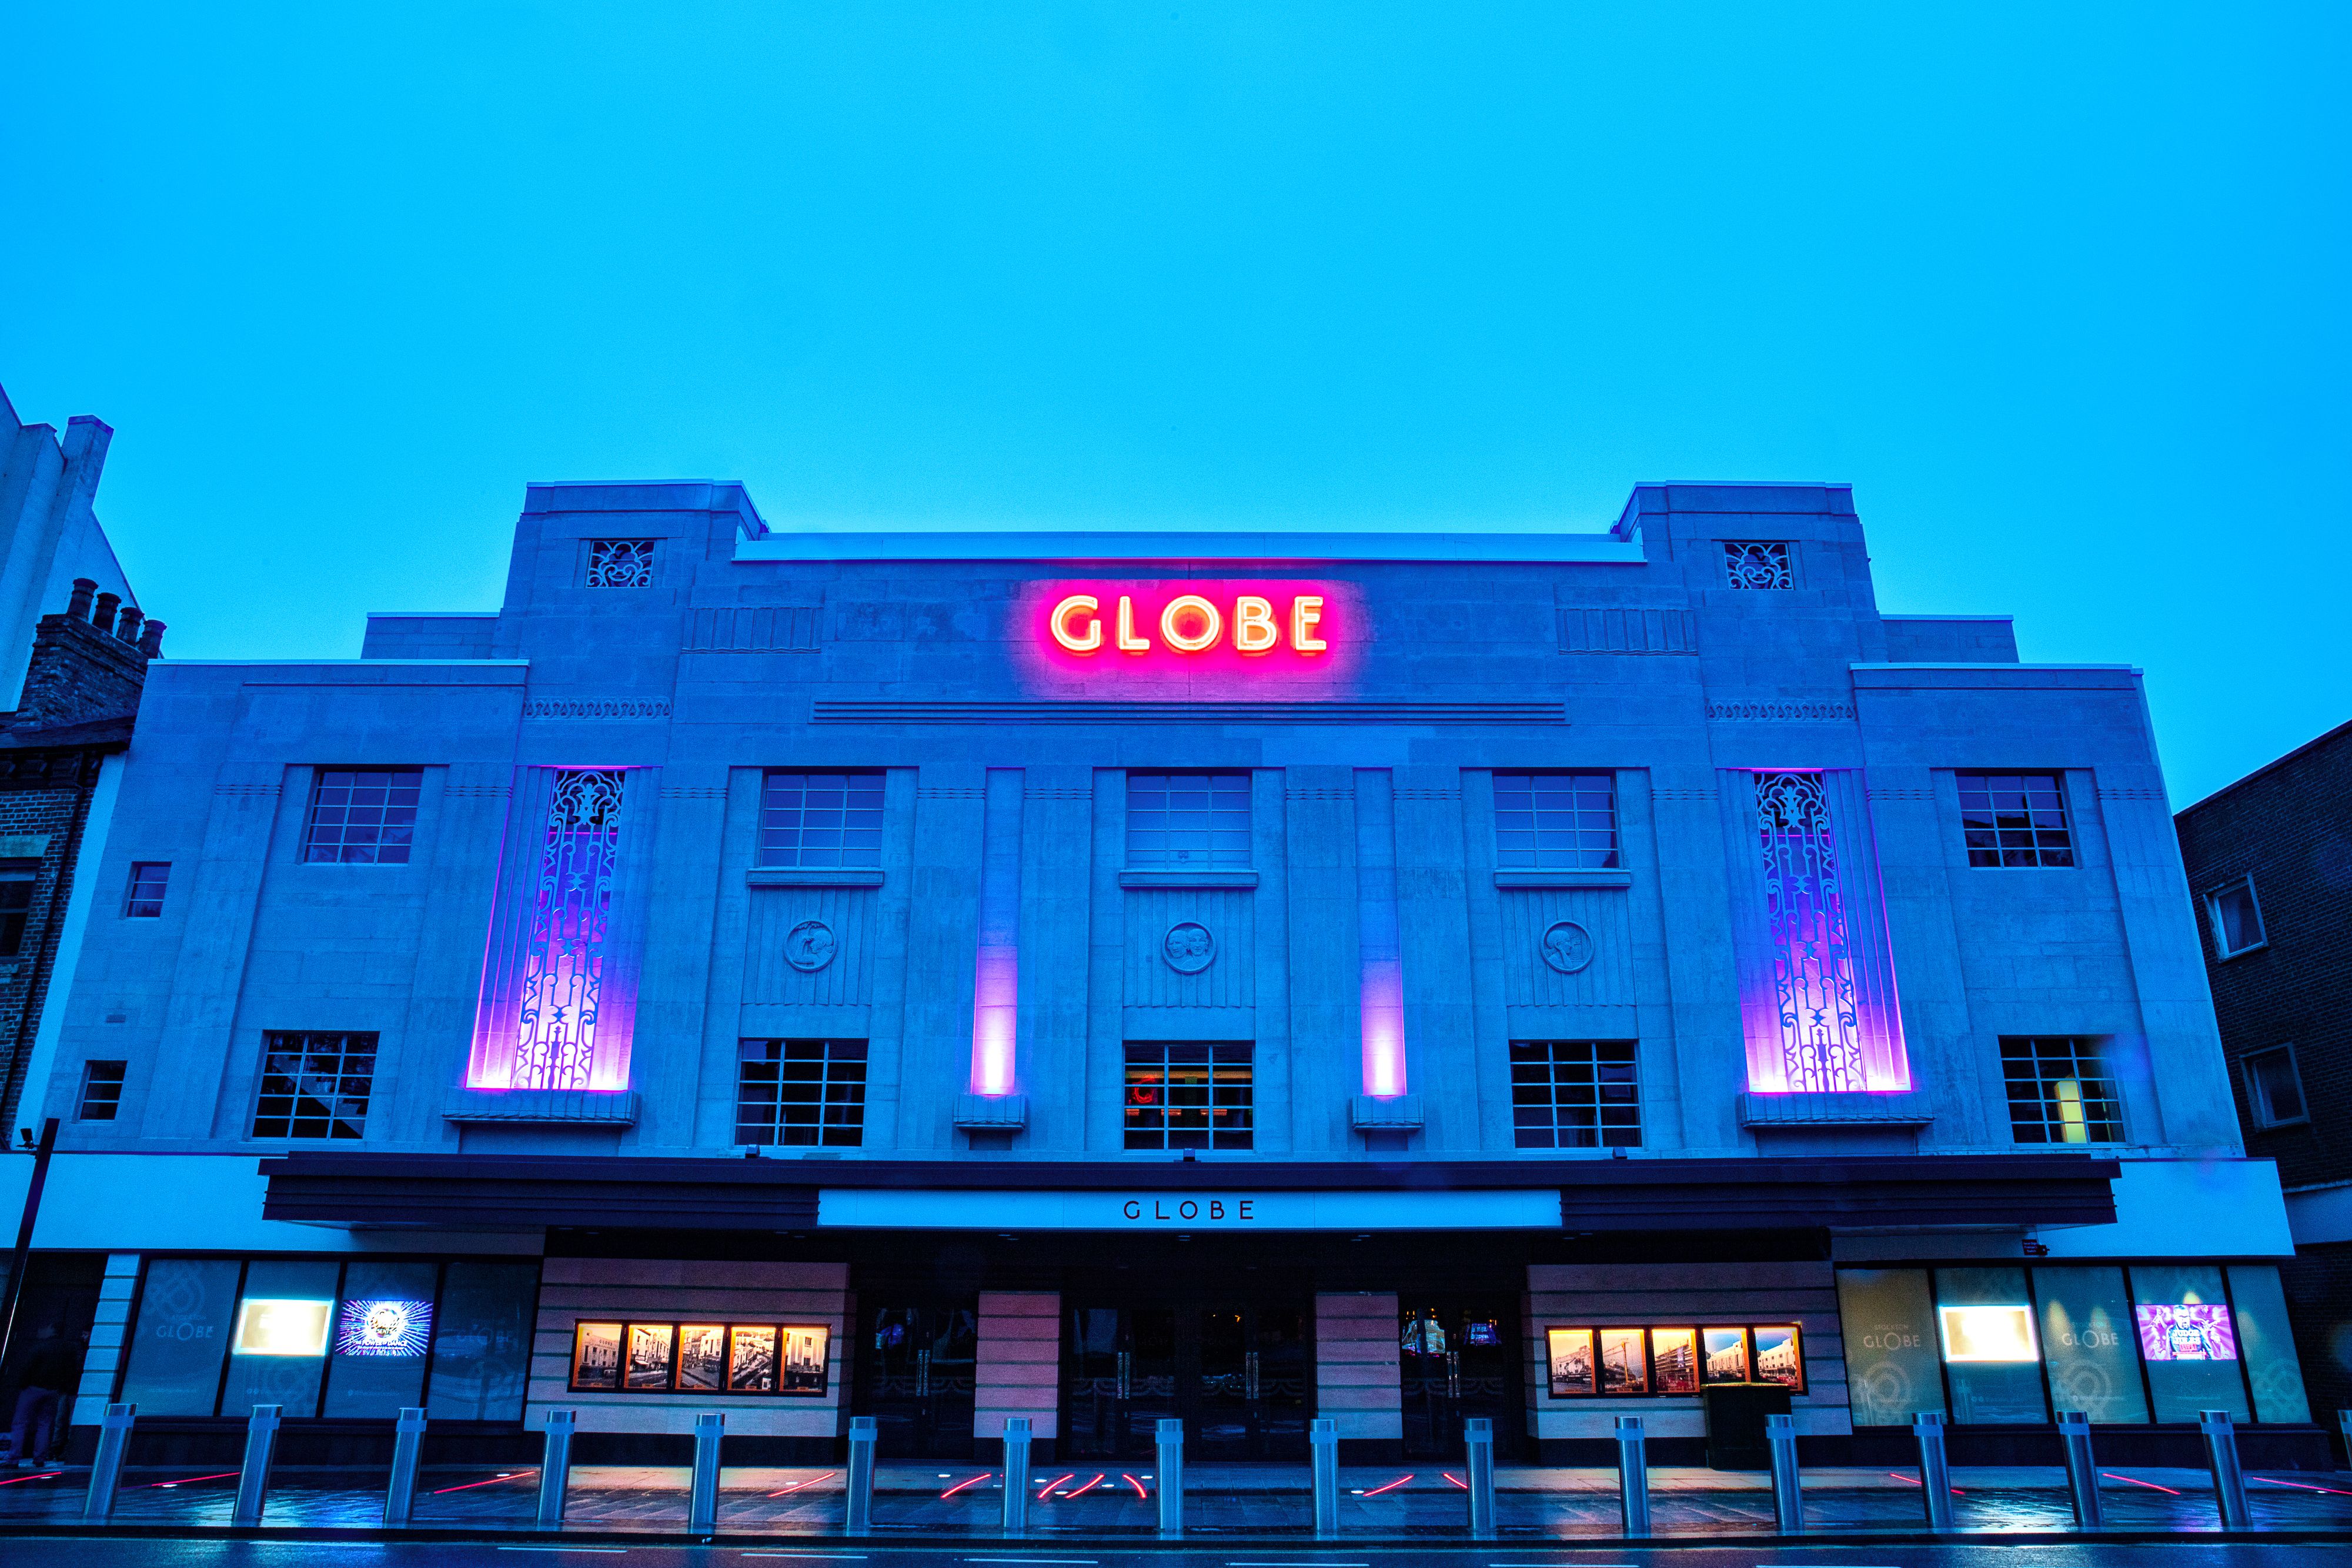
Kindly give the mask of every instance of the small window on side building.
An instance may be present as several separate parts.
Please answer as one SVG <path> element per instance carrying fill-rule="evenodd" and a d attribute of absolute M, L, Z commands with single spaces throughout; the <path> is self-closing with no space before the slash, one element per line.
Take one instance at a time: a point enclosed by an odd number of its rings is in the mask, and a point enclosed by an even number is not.
<path fill-rule="evenodd" d="M 1248 867 L 1251 863 L 1251 776 L 1246 773 L 1129 773 L 1127 777 L 1127 865 L 1138 869 L 1202 870 Z"/>
<path fill-rule="evenodd" d="M 770 771 L 763 780 L 756 866 L 772 868 L 862 868 L 881 866 L 885 787 L 885 776 L 879 771 L 814 773 Z"/>
<path fill-rule="evenodd" d="M 1497 772 L 1493 777 L 1497 868 L 1504 869 L 1612 869 L 1620 864 L 1612 774 L 1606 772 L 1551 773 Z"/>
<path fill-rule="evenodd" d="M 33 860 L 0 861 L 0 957 L 15 957 L 22 952 L 40 862 Z"/>
<path fill-rule="evenodd" d="M 2208 894 L 2206 899 L 2219 956 L 2226 960 L 2266 945 L 2266 933 L 2256 894 L 2249 875 Z"/>
<path fill-rule="evenodd" d="M 132 862 L 129 877 L 124 909 L 126 918 L 158 918 L 163 915 L 171 862 Z"/>
<path fill-rule="evenodd" d="M 372 1032 L 268 1031 L 252 1131 L 254 1138 L 335 1139 L 362 1139 L 371 1097 L 379 1036 Z"/>
<path fill-rule="evenodd" d="M 2266 1127 L 2299 1124 L 2307 1120 L 2307 1111 L 2292 1046 L 2283 1046 L 2246 1054 L 2242 1060 L 2249 1102 L 2256 1124 Z"/>
<path fill-rule="evenodd" d="M 116 1119 L 127 1071 L 127 1063 L 122 1061 L 86 1061 L 76 1119 L 82 1121 L 111 1121 Z"/>

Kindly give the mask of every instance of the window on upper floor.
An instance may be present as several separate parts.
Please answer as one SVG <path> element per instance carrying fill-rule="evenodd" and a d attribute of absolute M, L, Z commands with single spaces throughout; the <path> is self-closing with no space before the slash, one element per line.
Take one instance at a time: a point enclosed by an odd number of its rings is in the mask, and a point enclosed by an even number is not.
<path fill-rule="evenodd" d="M 319 768 L 304 834 L 302 858 L 305 862 L 402 864 L 410 862 L 421 792 L 422 770 L 417 768 Z"/>
<path fill-rule="evenodd" d="M 2003 1037 L 2000 1048 L 2014 1141 L 2021 1144 L 2117 1143 L 2124 1138 L 2120 1101 L 2096 1040 L 2083 1037 Z"/>
<path fill-rule="evenodd" d="M 764 776 L 756 865 L 762 867 L 863 868 L 881 865 L 885 776 L 879 771 L 814 773 L 772 771 Z"/>
<path fill-rule="evenodd" d="M 1620 866 L 1612 774 L 1605 772 L 1542 773 L 1495 773 L 1494 779 L 1497 869 L 1606 869 Z"/>
<path fill-rule="evenodd" d="M 1254 1138 L 1253 1048 L 1249 1043 L 1132 1042 L 1125 1047 L 1124 1147 L 1129 1150 L 1179 1150 L 1239 1151 L 1251 1149 Z"/>
<path fill-rule="evenodd" d="M 2227 959 L 2266 946 L 2266 932 L 2251 876 L 2241 878 L 2206 894 L 2206 902 L 2219 957 Z"/>
<path fill-rule="evenodd" d="M 2293 1047 L 2282 1046 L 2245 1054 L 2242 1061 L 2249 1103 L 2256 1124 L 2269 1127 L 2304 1123 L 2309 1118 Z"/>
<path fill-rule="evenodd" d="M 252 1132 L 254 1138 L 362 1139 L 372 1094 L 378 1036 L 370 1032 L 267 1031 Z"/>
<path fill-rule="evenodd" d="M 77 1109 L 77 1119 L 82 1121 L 110 1121 L 116 1120 L 127 1071 L 127 1062 L 122 1061 L 86 1061 Z"/>
<path fill-rule="evenodd" d="M 740 1041 L 736 1144 L 743 1145 L 857 1146 L 861 1144 L 866 1075 L 867 1042 L 862 1040 L 755 1039 Z"/>
<path fill-rule="evenodd" d="M 132 862 L 128 881 L 123 912 L 127 918 L 159 918 L 163 914 L 171 866 L 169 862 Z"/>
<path fill-rule="evenodd" d="M 1129 868 L 1190 870 L 1248 867 L 1251 863 L 1251 776 L 1246 773 L 1176 772 L 1154 773 L 1130 771 L 1127 776 L 1127 863 Z"/>
<path fill-rule="evenodd" d="M 586 585 L 591 588 L 642 588 L 653 586 L 656 540 L 647 538 L 591 540 Z"/>
<path fill-rule="evenodd" d="M 1642 1137 L 1636 1041 L 1512 1041 L 1509 1055 L 1516 1147 L 1559 1148 L 1641 1146 Z"/>
<path fill-rule="evenodd" d="M 23 949 L 40 862 L 36 860 L 0 861 L 0 957 L 17 956 Z"/>
<path fill-rule="evenodd" d="M 1790 544 L 1785 541 L 1723 541 L 1727 584 L 1734 590 L 1783 590 L 1794 588 Z"/>
<path fill-rule="evenodd" d="M 2055 773 L 2011 773 L 1963 772 L 1957 775 L 1965 847 L 1971 867 L 2071 867 L 2075 863 L 2065 807 L 2062 776 Z"/>

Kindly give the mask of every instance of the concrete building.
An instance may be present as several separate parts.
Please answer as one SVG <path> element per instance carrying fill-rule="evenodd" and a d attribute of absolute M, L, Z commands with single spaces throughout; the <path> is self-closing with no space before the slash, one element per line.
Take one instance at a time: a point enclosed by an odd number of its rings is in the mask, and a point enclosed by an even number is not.
<path fill-rule="evenodd" d="M 177 1442 L 213 1442 L 258 1398 L 340 1433 L 413 1402 L 491 1443 L 552 1406 L 579 1409 L 583 1458 L 664 1456 L 716 1405 L 740 1460 L 829 1458 L 852 1414 L 879 1416 L 889 1452 L 982 1458 L 1013 1414 L 1068 1458 L 1141 1457 L 1156 1418 L 1181 1416 L 1202 1458 L 1297 1459 L 1310 1416 L 1335 1417 L 1351 1458 L 1450 1456 L 1467 1416 L 1494 1417 L 1512 1457 L 1597 1458 L 1614 1413 L 1644 1415 L 1663 1462 L 1696 1458 L 1709 1418 L 1788 1398 L 1817 1460 L 1899 1455 L 1914 1410 L 1948 1411 L 1961 1458 L 2053 1457 L 2053 1407 L 2091 1411 L 2109 1458 L 2190 1458 L 2196 1409 L 2232 1409 L 2259 1463 L 2322 1458 L 2279 1301 L 2288 1234 L 2273 1166 L 2243 1155 L 2137 672 L 2021 663 L 2006 620 L 1882 616 L 1848 490 L 1821 486 L 1644 486 L 1598 534 L 829 534 L 770 529 L 735 485 L 534 486 L 497 612 L 372 617 L 361 659 L 154 666 L 99 876 L 116 891 L 164 866 L 160 913 L 93 915 L 35 1109 L 70 1118 L 38 1239 L 104 1261 L 79 1424 L 119 1396 Z"/>
<path fill-rule="evenodd" d="M 136 610 L 137 602 L 94 512 L 94 499 L 113 432 L 95 416 L 73 416 L 62 442 L 52 425 L 21 423 L 4 389 L 0 391 L 0 699 L 13 706 L 26 673 L 28 656 L 40 618 L 63 610 L 76 579 L 85 579 L 121 605 Z"/>
<path fill-rule="evenodd" d="M 2282 1266 L 2288 1301 L 2315 1406 L 2323 1414 L 2352 1407 L 2352 723 L 2327 733 L 2183 810 L 2176 819 L 2241 1124 L 2250 1151 L 2278 1162 L 2296 1256 Z"/>

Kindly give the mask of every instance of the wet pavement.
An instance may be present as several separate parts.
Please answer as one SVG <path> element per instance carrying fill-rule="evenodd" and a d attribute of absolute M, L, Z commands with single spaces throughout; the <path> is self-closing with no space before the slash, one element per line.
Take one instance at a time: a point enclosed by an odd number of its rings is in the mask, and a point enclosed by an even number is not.
<path fill-rule="evenodd" d="M 1193 1467 L 1185 1506 L 1188 1535 L 1210 1539 L 1309 1538 L 1312 1511 L 1304 1468 Z M 907 1539 L 1000 1539 L 1001 1481 L 990 1471 L 891 1467 L 879 1476 L 872 1516 L 877 1537 Z M 1605 1469 L 1498 1469 L 1496 1530 L 1504 1539 L 1566 1542 L 1620 1538 L 1615 1474 Z M 1156 1481 L 1150 1471 L 1099 1471 L 1041 1469 L 1032 1476 L 1029 1533 L 1043 1540 L 1149 1537 L 1157 1531 Z M 1340 1509 L 1341 1537 L 1441 1540 L 1466 1533 L 1468 1500 L 1460 1469 L 1345 1471 Z M 843 1525 L 842 1471 L 814 1469 L 734 1469 L 724 1473 L 718 1527 L 725 1535 L 833 1536 Z M 1654 1531 L 1660 1539 L 1753 1538 L 1774 1532 L 1768 1478 L 1738 1472 L 1656 1469 L 1651 1479 Z M 686 1469 L 583 1466 L 573 1470 L 565 1529 L 584 1533 L 681 1534 L 686 1529 Z M 497 1532 L 534 1528 L 537 1470 L 428 1469 L 418 1484 L 413 1523 L 420 1529 Z M 1827 1534 L 1921 1532 L 1925 1515 L 1916 1479 L 1897 1471 L 1822 1469 L 1806 1475 L 1807 1529 Z M 2061 1470 L 2020 1469 L 1956 1470 L 1953 1516 L 1960 1531 L 2034 1534 L 2073 1531 Z M 2201 1470 L 2134 1469 L 2104 1472 L 2102 1503 L 2109 1531 L 2203 1533 L 2220 1529 L 2210 1482 Z M 382 1525 L 383 1474 L 282 1469 L 275 1475 L 263 1529 L 374 1529 Z M 129 1527 L 216 1529 L 230 1524 L 235 1472 L 126 1471 L 110 1522 Z M 2352 1478 L 2331 1473 L 2283 1473 L 2249 1478 L 2250 1501 L 2257 1531 L 2352 1532 Z M 88 1472 L 68 1469 L 0 1479 L 0 1526 L 68 1524 L 82 1517 Z"/>

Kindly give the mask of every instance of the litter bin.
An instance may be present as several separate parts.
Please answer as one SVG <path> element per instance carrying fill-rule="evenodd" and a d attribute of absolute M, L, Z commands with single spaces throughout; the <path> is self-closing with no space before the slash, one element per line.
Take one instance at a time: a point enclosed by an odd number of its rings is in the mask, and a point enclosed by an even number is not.
<path fill-rule="evenodd" d="M 1769 1470 L 1770 1452 L 1767 1436 L 1769 1416 L 1792 1414 L 1790 1390 L 1778 1384 L 1720 1384 L 1704 1386 L 1701 1395 L 1705 1421 L 1707 1467 L 1717 1470 Z"/>

